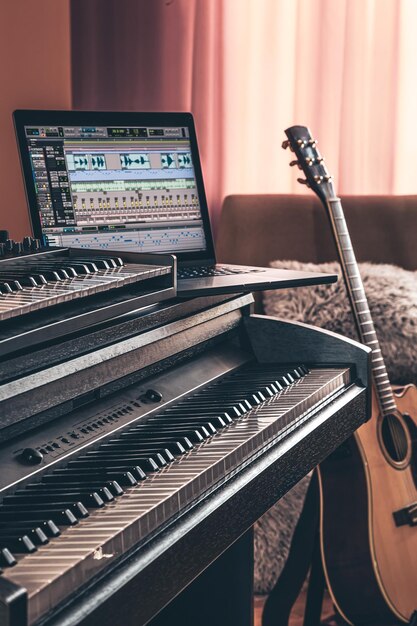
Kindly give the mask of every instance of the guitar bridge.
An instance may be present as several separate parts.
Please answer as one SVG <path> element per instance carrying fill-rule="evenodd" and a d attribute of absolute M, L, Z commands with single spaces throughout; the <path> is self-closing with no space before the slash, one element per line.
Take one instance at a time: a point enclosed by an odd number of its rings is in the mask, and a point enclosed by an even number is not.
<path fill-rule="evenodd" d="M 417 502 L 404 508 L 393 513 L 394 520 L 397 527 L 405 525 L 416 526 L 417 524 Z"/>

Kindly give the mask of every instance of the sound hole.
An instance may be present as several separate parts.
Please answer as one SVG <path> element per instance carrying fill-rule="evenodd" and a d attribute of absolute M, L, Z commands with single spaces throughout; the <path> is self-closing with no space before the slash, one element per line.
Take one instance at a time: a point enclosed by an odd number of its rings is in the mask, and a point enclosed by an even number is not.
<path fill-rule="evenodd" d="M 385 450 L 386 454 L 393 463 L 400 464 L 404 462 L 409 455 L 409 436 L 407 428 L 402 419 L 394 414 L 390 414 L 383 417 L 381 427 L 381 437 Z"/>

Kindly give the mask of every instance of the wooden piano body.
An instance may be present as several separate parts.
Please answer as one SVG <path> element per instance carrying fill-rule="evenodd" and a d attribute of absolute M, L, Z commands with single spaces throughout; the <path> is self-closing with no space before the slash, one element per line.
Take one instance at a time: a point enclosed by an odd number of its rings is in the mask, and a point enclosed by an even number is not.
<path fill-rule="evenodd" d="M 37 550 L 37 554 L 19 555 L 15 567 L 4 567 L 0 579 L 0 626 L 93 626 L 132 626 L 174 624 L 250 626 L 252 617 L 252 524 L 310 470 L 330 454 L 370 416 L 369 350 L 356 343 L 317 328 L 251 314 L 252 295 L 240 295 L 167 301 L 125 314 L 81 332 L 12 355 L 0 366 L 0 493 L 3 497 L 42 479 L 44 474 L 66 465 L 86 450 L 94 450 L 104 442 L 171 406 L 232 374 L 248 362 L 257 367 L 293 368 L 303 364 L 314 372 L 319 369 L 348 371 L 345 385 L 303 408 L 302 403 L 260 448 L 252 447 L 236 466 L 225 458 L 223 474 L 209 480 L 185 505 L 151 526 L 138 541 L 96 543 L 92 558 L 85 558 L 84 580 L 66 576 L 58 592 L 45 603 L 33 598 L 34 583 L 23 567 L 38 555 L 52 555 L 53 545 L 70 531 L 73 537 L 90 520 L 105 514 L 99 509 Z M 285 391 L 239 418 L 242 424 L 255 412 L 260 425 L 278 406 L 277 424 Z M 110 407 L 140 397 L 134 412 L 120 414 L 115 421 L 99 419 Z M 37 465 L 22 464 L 22 450 L 44 450 L 42 462 Z M 288 387 L 303 394 L 302 379 Z M 122 506 L 127 490 L 112 507 Z M 156 389 L 158 399 L 148 401 Z M 41 585 L 48 587 L 47 575 Z"/>

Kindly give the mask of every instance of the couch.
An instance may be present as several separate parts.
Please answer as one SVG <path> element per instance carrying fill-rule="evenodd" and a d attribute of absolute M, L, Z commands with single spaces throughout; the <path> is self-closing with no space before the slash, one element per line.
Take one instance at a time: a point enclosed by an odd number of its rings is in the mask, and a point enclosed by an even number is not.
<path fill-rule="evenodd" d="M 264 266 L 274 259 L 295 259 L 301 261 L 318 263 L 336 260 L 337 255 L 326 213 L 317 197 L 312 192 L 308 195 L 230 195 L 225 198 L 217 231 L 216 252 L 219 262 Z M 417 196 L 341 196 L 343 206 L 354 249 L 358 261 L 395 264 L 410 270 L 417 270 Z M 262 312 L 262 303 L 258 295 L 256 304 L 257 312 Z"/>

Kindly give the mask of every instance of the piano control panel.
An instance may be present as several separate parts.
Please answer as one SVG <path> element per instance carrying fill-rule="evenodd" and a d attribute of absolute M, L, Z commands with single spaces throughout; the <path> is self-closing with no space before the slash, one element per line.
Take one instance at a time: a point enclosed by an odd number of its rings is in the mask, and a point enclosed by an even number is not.
<path fill-rule="evenodd" d="M 91 439 L 112 429 L 113 426 L 124 423 L 137 413 L 137 409 L 161 402 L 163 397 L 161 393 L 154 389 L 149 388 L 142 392 L 134 399 L 128 402 L 122 402 L 96 414 L 93 418 L 80 423 L 70 430 L 65 431 L 59 434 L 54 438 L 45 441 L 35 447 L 20 449 L 15 452 L 15 459 L 25 465 L 38 465 L 45 459 L 57 459 L 63 454 L 74 449 L 77 444 Z"/>

